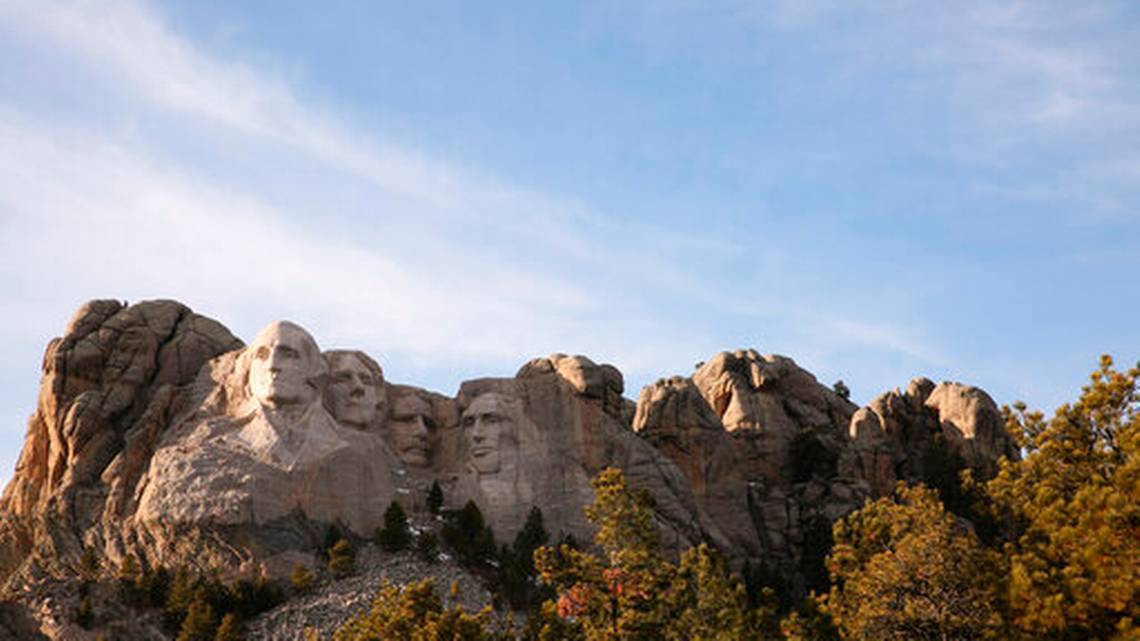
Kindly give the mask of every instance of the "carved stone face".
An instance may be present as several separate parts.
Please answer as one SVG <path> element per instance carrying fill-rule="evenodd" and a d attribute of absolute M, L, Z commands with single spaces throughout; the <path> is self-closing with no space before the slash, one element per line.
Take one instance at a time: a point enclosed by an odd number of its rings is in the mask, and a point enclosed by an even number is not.
<path fill-rule="evenodd" d="M 271 324 L 260 332 L 248 349 L 252 352 L 248 381 L 250 394 L 263 405 L 274 408 L 284 406 L 309 404 L 317 398 L 318 390 L 313 381 L 322 373 L 323 365 L 316 343 L 304 329 L 291 323 L 279 321 Z"/>
<path fill-rule="evenodd" d="M 514 435 L 515 426 L 511 411 L 510 401 L 499 393 L 487 393 L 477 397 L 463 413 L 462 423 L 467 444 L 469 463 L 479 474 L 491 474 L 499 471 L 502 465 L 502 445 L 505 437 L 509 438 Z"/>
<path fill-rule="evenodd" d="M 396 399 L 392 407 L 392 414 L 388 428 L 392 447 L 399 458 L 407 465 L 414 467 L 426 467 L 430 464 L 429 431 L 433 424 L 432 409 L 430 403 L 415 394 L 407 394 Z"/>
<path fill-rule="evenodd" d="M 362 429 L 372 426 L 378 414 L 378 408 L 384 404 L 383 379 L 379 371 L 374 371 L 356 354 L 349 352 L 336 352 L 328 358 L 330 373 L 326 396 L 326 403 L 330 412 L 339 423 Z"/>

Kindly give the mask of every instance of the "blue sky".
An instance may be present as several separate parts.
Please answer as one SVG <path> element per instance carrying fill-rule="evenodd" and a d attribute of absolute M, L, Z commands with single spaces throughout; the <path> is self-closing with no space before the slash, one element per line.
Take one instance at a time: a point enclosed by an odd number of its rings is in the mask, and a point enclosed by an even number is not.
<path fill-rule="evenodd" d="M 1101 352 L 1135 363 L 1140 302 L 1140 6 L 1132 2 L 745 2 L 401 3 L 55 2 L 0 0 L 0 341 L 0 469 L 11 470 L 35 401 L 42 348 L 87 298 L 177 298 L 248 339 L 268 321 L 285 317 L 307 326 L 324 348 L 361 347 L 381 360 L 390 379 L 452 393 L 466 377 L 512 374 L 524 360 L 555 351 L 586 354 L 625 371 L 629 397 L 658 376 L 687 372 L 718 350 L 749 346 L 791 356 L 828 384 L 842 377 L 861 403 L 918 375 L 976 383 L 1004 403 L 1019 399 L 1048 410 L 1074 395 Z"/>

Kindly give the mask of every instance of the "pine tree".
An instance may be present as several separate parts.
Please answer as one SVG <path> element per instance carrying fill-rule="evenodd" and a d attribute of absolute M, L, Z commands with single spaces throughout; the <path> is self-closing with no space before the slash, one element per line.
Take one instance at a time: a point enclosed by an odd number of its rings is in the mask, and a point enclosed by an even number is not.
<path fill-rule="evenodd" d="M 745 606 L 747 598 L 742 582 L 730 575 L 722 558 L 706 545 L 688 549 L 683 555 L 668 589 L 662 595 L 666 610 L 675 614 L 664 630 L 663 638 L 669 641 L 759 639 L 763 631 L 766 637 L 775 639 L 776 635 L 774 611 L 750 610 Z M 769 629 L 761 630 L 765 624 Z"/>
<path fill-rule="evenodd" d="M 139 579 L 141 574 L 138 562 L 134 555 L 128 555 L 124 557 L 117 574 L 117 579 L 120 597 L 126 604 L 134 606 L 140 605 L 142 600 L 141 590 L 138 587 Z"/>
<path fill-rule="evenodd" d="M 573 622 L 580 626 L 586 641 L 617 641 L 664 638 L 666 623 L 677 613 L 669 613 L 661 596 L 670 587 L 674 568 L 661 557 L 651 497 L 629 488 L 620 469 L 607 468 L 592 481 L 596 499 L 586 510 L 587 517 L 598 527 L 594 540 L 605 556 L 600 559 L 592 554 L 564 547 L 556 551 L 544 546 L 535 553 L 535 563 L 544 581 L 558 590 L 557 613 L 566 622 Z"/>
<path fill-rule="evenodd" d="M 334 632 L 332 641 L 353 641 L 430 639 L 434 641 L 508 641 L 504 636 L 492 631 L 489 609 L 475 614 L 468 614 L 459 606 L 444 607 L 436 593 L 431 578 L 400 587 L 389 584 L 385 578 L 369 610 L 352 618 Z"/>
<path fill-rule="evenodd" d="M 347 540 L 342 538 L 335 543 L 328 551 L 328 566 L 330 571 L 339 578 L 347 576 L 353 572 L 355 564 L 355 552 L 350 544 Z"/>
<path fill-rule="evenodd" d="M 443 542 L 455 555 L 460 564 L 470 568 L 486 568 L 489 563 L 497 558 L 498 551 L 491 528 L 485 524 L 484 518 L 478 506 L 472 501 L 468 501 L 462 509 L 446 514 L 445 522 L 441 532 Z"/>
<path fill-rule="evenodd" d="M 214 636 L 213 641 L 242 641 L 244 637 L 240 620 L 237 615 L 231 612 L 226 614 L 221 621 Z"/>
<path fill-rule="evenodd" d="M 420 559 L 428 563 L 436 563 L 439 551 L 438 538 L 432 531 L 422 531 L 416 538 L 416 552 Z"/>
<path fill-rule="evenodd" d="M 183 620 L 176 641 L 213 641 L 217 625 L 212 607 L 202 599 L 196 599 L 191 603 Z"/>
<path fill-rule="evenodd" d="M 545 529 L 541 510 L 537 507 L 532 507 L 522 529 L 518 533 L 510 546 L 504 546 L 500 555 L 498 573 L 498 582 L 500 591 L 512 608 L 521 609 L 536 605 L 542 597 L 535 583 L 536 575 L 534 564 L 534 552 L 548 541 L 549 536 Z"/>
<path fill-rule="evenodd" d="M 294 591 L 299 594 L 306 593 L 312 585 L 314 578 L 312 573 L 307 566 L 301 563 L 295 563 L 290 578 L 290 583 Z"/>
<path fill-rule="evenodd" d="M 411 534 L 405 512 L 398 502 L 392 501 L 384 515 L 384 526 L 377 534 L 377 540 L 381 547 L 389 552 L 397 552 L 406 549 L 411 542 Z"/>
<path fill-rule="evenodd" d="M 825 605 L 846 638 L 885 641 L 982 639 L 999 632 L 1001 621 L 995 605 L 999 599 L 1002 573 L 999 555 L 982 547 L 974 534 L 961 528 L 942 506 L 935 491 L 921 486 L 908 487 L 900 482 L 896 498 L 887 497 L 868 504 L 838 522 L 834 528 L 835 546 L 827 562 L 834 582 Z"/>
<path fill-rule="evenodd" d="M 98 578 L 101 567 L 101 563 L 94 547 L 90 545 L 85 545 L 81 554 L 80 561 L 80 576 L 87 581 L 93 581 Z"/>
<path fill-rule="evenodd" d="M 1114 369 L 1111 357 L 1104 355 L 1076 403 L 1061 405 L 1050 420 L 1018 403 L 1013 410 L 1005 408 L 1008 427 L 1027 455 L 1021 462 L 1004 462 L 997 477 L 984 486 L 997 522 L 1005 525 L 1004 537 L 1009 548 L 1009 604 L 1011 623 L 1031 638 L 1095 639 L 1140 637 L 1140 449 L 1140 365 L 1122 373 Z"/>
<path fill-rule="evenodd" d="M 89 628 L 92 624 L 94 619 L 93 607 L 90 597 L 85 595 L 81 598 L 76 611 L 75 622 L 80 626 L 85 629 Z"/>
<path fill-rule="evenodd" d="M 444 498 L 442 489 L 437 481 L 433 481 L 428 493 L 426 501 L 426 505 L 430 513 L 434 514 L 438 514 L 444 503 Z"/>

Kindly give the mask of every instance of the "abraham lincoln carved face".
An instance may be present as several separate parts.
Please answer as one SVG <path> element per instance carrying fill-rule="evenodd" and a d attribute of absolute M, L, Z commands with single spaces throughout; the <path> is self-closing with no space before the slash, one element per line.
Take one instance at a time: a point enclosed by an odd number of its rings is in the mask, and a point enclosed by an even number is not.
<path fill-rule="evenodd" d="M 511 399 L 502 394 L 490 392 L 478 396 L 462 414 L 462 424 L 466 441 L 468 466 L 480 474 L 492 474 L 498 472 L 503 465 L 505 449 L 517 448 L 516 427 Z"/>

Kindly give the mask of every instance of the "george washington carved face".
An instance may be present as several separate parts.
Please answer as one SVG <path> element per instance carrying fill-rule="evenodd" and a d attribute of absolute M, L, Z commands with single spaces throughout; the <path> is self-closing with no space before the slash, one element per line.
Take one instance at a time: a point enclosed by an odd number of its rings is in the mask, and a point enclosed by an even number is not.
<path fill-rule="evenodd" d="M 391 417 L 388 428 L 390 444 L 395 453 L 406 465 L 419 468 L 427 467 L 430 463 L 430 447 L 429 434 L 434 422 L 431 404 L 417 394 L 411 393 L 397 397 L 393 403 Z"/>
<path fill-rule="evenodd" d="M 287 321 L 277 321 L 264 328 L 258 335 L 248 349 L 251 356 L 248 379 L 248 384 L 250 395 L 264 406 L 274 408 L 309 404 L 318 398 L 320 379 L 326 369 L 315 341 L 303 328 Z"/>
<path fill-rule="evenodd" d="M 463 413 L 462 418 L 463 431 L 466 441 L 468 465 L 480 474 L 491 474 L 499 471 L 503 463 L 503 447 L 517 447 L 515 420 L 513 416 L 511 399 L 502 394 L 490 392 L 478 396 Z"/>
<path fill-rule="evenodd" d="M 326 352 L 325 358 L 329 368 L 329 379 L 325 392 L 326 406 L 337 422 L 360 429 L 367 429 L 373 426 L 377 419 L 384 416 L 387 404 L 382 370 L 376 362 L 361 352 L 342 350 Z"/>

